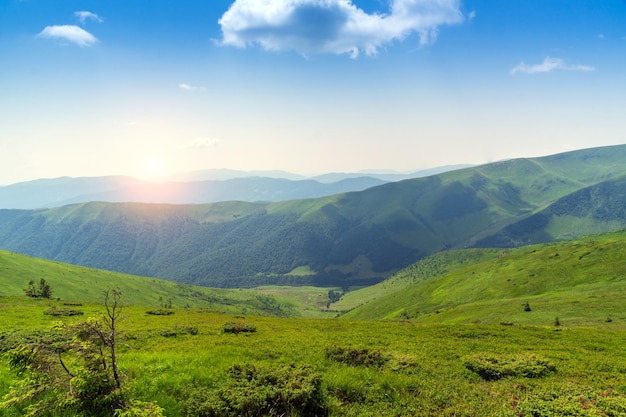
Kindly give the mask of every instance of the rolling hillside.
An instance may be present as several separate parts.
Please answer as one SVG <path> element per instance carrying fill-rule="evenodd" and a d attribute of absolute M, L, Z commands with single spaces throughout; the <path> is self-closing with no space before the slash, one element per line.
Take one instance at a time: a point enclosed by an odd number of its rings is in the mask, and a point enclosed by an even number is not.
<path fill-rule="evenodd" d="M 36 286 L 43 277 L 52 287 L 52 299 L 58 299 L 70 303 L 101 303 L 104 291 L 115 289 L 121 291 L 125 304 L 155 309 L 159 309 L 165 304 L 175 308 L 202 307 L 214 312 L 237 314 L 267 315 L 284 317 L 298 315 L 298 311 L 292 303 L 254 292 L 238 290 L 214 289 L 184 285 L 162 280 L 117 273 L 55 262 L 0 250 L 0 297 L 13 297 L 13 302 L 18 298 L 26 298 L 24 290 L 32 279 Z M 38 300 L 45 304 L 47 299 Z"/>
<path fill-rule="evenodd" d="M 518 222 L 505 227 L 494 235 L 484 238 L 477 242 L 476 246 L 483 247 L 513 247 L 526 244 L 552 242 L 556 240 L 569 239 L 595 233 L 622 229 L 626 224 L 626 177 L 622 177 L 615 180 L 610 180 L 585 188 L 562 197 L 544 209 Z"/>
<path fill-rule="evenodd" d="M 463 250 L 450 256 L 460 261 L 449 263 L 449 271 L 441 273 L 431 268 L 432 278 L 419 280 L 420 262 L 390 280 L 390 285 L 397 281 L 394 290 L 386 292 L 344 315 L 348 319 L 408 319 L 422 323 L 464 323 L 553 325 L 557 317 L 561 325 L 626 328 L 626 313 L 623 308 L 626 298 L 626 263 L 622 260 L 626 248 L 626 231 L 607 234 L 590 236 L 577 240 L 505 250 L 492 260 L 493 250 L 487 250 L 486 257 L 466 256 Z M 353 299 L 358 298 L 360 290 L 351 295 Z M 461 262 L 472 257 L 476 262 Z"/>
<path fill-rule="evenodd" d="M 619 208 L 619 204 L 608 204 L 605 200 L 626 187 L 626 183 L 618 180 L 626 175 L 626 145 L 584 150 L 539 158 L 518 159 L 448 172 L 439 175 L 386 184 L 365 190 L 320 198 L 268 203 L 233 202 L 201 205 L 166 205 L 86 203 L 45 210 L 0 210 L 0 248 L 75 264 L 208 286 L 245 287 L 274 284 L 354 287 L 375 284 L 420 259 L 443 250 L 483 245 L 486 239 L 570 196 L 572 200 L 564 214 L 580 212 L 585 206 Z M 605 214 L 612 222 L 590 224 L 585 233 L 623 229 L 626 224 L 618 214 Z M 593 186 L 609 188 L 611 192 L 593 193 L 580 191 Z M 562 235 L 551 235 L 553 240 Z"/>

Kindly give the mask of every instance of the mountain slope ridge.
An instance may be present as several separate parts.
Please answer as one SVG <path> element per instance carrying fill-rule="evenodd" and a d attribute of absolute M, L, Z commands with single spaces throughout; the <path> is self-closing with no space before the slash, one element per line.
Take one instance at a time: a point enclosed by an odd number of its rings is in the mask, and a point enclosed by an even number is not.
<path fill-rule="evenodd" d="M 378 283 L 401 269 L 428 255 L 444 250 L 470 247 L 535 214 L 556 201 L 589 185 L 626 175 L 626 145 L 578 151 L 549 157 L 513 160 L 376 186 L 363 191 L 338 194 L 321 198 L 268 203 L 228 202 L 198 205 L 161 205 L 137 203 L 87 203 L 46 210 L 0 210 L 0 248 L 77 264 L 210 286 L 255 286 L 268 284 L 360 286 Z M 579 199 L 575 203 L 602 205 L 608 194 L 587 195 L 596 202 Z M 313 272 L 304 276 L 290 273 L 303 268 Z M 626 220 L 611 223 L 612 230 L 620 229 Z M 615 182 L 614 189 L 626 189 L 626 183 Z"/>
<path fill-rule="evenodd" d="M 487 250 L 492 259 L 476 258 L 475 262 L 453 264 L 448 272 L 435 271 L 430 277 L 411 282 L 411 269 L 405 272 L 397 289 L 381 296 L 345 314 L 345 319 L 410 319 L 418 322 L 439 323 L 475 322 L 488 323 L 538 323 L 550 324 L 556 316 L 565 322 L 576 324 L 605 322 L 608 317 L 626 322 L 620 307 L 626 300 L 626 264 L 620 261 L 626 246 L 626 231 L 590 236 L 573 241 L 529 246 L 504 250 L 497 256 L 493 256 L 493 250 Z M 532 311 L 525 311 L 524 304 L 529 303 Z"/>

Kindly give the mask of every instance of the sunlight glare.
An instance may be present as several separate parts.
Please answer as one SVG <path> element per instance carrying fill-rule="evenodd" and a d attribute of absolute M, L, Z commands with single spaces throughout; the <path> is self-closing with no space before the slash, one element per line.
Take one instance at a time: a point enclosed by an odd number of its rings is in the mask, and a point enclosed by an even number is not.
<path fill-rule="evenodd" d="M 156 156 L 149 156 L 144 159 L 142 176 L 148 178 L 153 178 L 164 175 L 164 165 L 163 161 L 160 157 Z"/>

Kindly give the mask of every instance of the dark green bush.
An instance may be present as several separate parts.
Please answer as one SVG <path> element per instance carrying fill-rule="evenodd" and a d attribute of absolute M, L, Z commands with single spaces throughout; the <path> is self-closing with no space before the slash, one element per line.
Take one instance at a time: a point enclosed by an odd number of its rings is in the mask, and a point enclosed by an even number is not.
<path fill-rule="evenodd" d="M 169 315 L 173 315 L 175 311 L 171 310 L 163 309 L 158 309 L 156 310 L 152 310 L 146 311 L 146 314 L 153 315 L 164 315 L 162 316 Z"/>
<path fill-rule="evenodd" d="M 367 366 L 380 367 L 384 365 L 389 358 L 384 356 L 380 351 L 371 351 L 366 348 L 360 349 L 340 347 L 340 346 L 333 345 L 332 347 L 327 347 L 325 354 L 327 359 L 351 366 Z"/>
<path fill-rule="evenodd" d="M 153 402 L 143 402 L 134 400 L 129 402 L 128 402 L 124 408 L 116 410 L 114 416 L 117 417 L 164 417 L 164 410 L 155 403 Z"/>
<path fill-rule="evenodd" d="M 84 312 L 80 310 L 65 308 L 57 308 L 53 305 L 52 307 L 44 311 L 43 315 L 58 316 L 71 316 L 84 315 Z"/>
<path fill-rule="evenodd" d="M 197 335 L 198 333 L 198 328 L 189 326 L 190 327 L 184 327 L 176 326 L 176 327 L 169 329 L 165 329 L 160 332 L 160 335 L 166 337 L 175 337 L 179 335 L 189 334 L 192 335 Z"/>
<path fill-rule="evenodd" d="M 533 378 L 538 378 L 546 376 L 556 371 L 555 366 L 547 360 L 531 354 L 520 354 L 506 357 L 486 354 L 481 354 L 466 358 L 465 363 L 466 368 L 480 375 L 483 379 L 491 381 L 500 379 L 511 376 Z"/>
<path fill-rule="evenodd" d="M 588 387 L 580 388 L 568 386 L 567 389 L 545 391 L 531 394 L 512 404 L 516 413 L 521 416 L 546 417 L 573 416 L 596 416 L 621 417 L 626 415 L 626 396 L 610 390 L 600 392 Z"/>
<path fill-rule="evenodd" d="M 183 403 L 184 416 L 189 417 L 231 417 L 278 416 L 323 417 L 329 415 L 325 397 L 321 388 L 321 377 L 310 368 L 302 366 L 284 366 L 271 368 L 260 368 L 250 365 L 235 365 L 229 371 L 229 379 L 224 383 L 215 389 L 201 388 L 193 391 L 188 399 Z"/>
<path fill-rule="evenodd" d="M 57 329 L 55 329 L 48 331 L 37 329 L 32 330 L 14 330 L 0 333 L 0 353 L 4 353 L 16 348 L 22 344 L 41 343 L 62 343 L 67 339 L 62 332 Z"/>
<path fill-rule="evenodd" d="M 241 333 L 247 333 L 256 332 L 256 327 L 253 323 L 231 322 L 226 322 L 223 327 L 223 333 L 232 333 L 236 334 Z"/>

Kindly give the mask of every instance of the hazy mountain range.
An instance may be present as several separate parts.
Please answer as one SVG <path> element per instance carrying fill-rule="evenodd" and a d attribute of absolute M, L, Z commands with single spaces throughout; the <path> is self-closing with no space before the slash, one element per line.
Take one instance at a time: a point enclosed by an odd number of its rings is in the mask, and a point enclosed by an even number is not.
<path fill-rule="evenodd" d="M 124 176 L 85 177 L 79 178 L 64 177 L 51 179 L 41 179 L 0 187 L 0 208 L 15 208 L 28 209 L 57 207 L 69 204 L 93 201 L 183 204 L 198 204 L 225 201 L 280 201 L 296 199 L 321 197 L 351 191 L 359 191 L 388 182 L 431 175 L 463 167 L 463 165 L 454 165 L 404 174 L 391 172 L 355 173 L 331 173 L 309 178 L 282 171 L 241 171 L 221 169 L 198 171 L 180 174 L 162 178 L 157 181 L 146 181 Z"/>
<path fill-rule="evenodd" d="M 517 159 L 451 171 L 426 177 L 387 183 L 361 191 L 336 194 L 330 196 L 277 202 L 229 202 L 189 205 L 90 202 L 37 210 L 0 210 L 0 248 L 60 261 L 202 285 L 234 287 L 267 284 L 307 284 L 349 286 L 373 284 L 426 256 L 448 249 L 482 246 L 505 247 L 564 239 L 581 235 L 625 228 L 626 162 L 626 145 L 576 151 L 546 157 Z"/>

